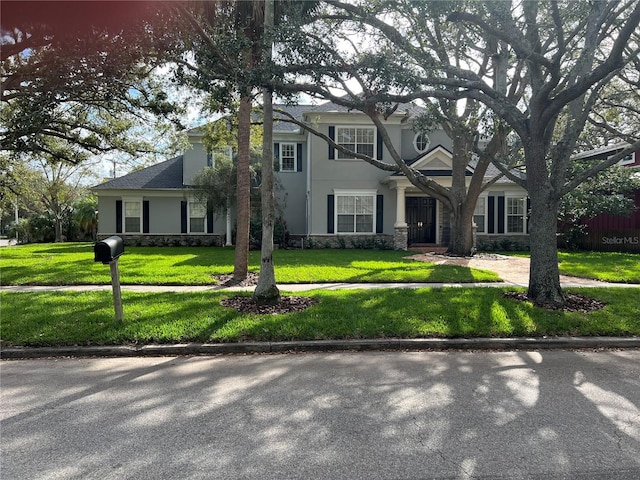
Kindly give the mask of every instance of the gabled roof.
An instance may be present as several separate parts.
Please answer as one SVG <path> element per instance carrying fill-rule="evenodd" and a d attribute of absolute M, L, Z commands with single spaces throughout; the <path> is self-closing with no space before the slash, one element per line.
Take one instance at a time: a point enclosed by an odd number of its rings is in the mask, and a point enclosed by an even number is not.
<path fill-rule="evenodd" d="M 272 108 L 287 112 L 297 120 L 302 121 L 304 113 L 305 113 L 315 106 L 308 104 L 293 105 L 283 104 L 274 104 Z M 274 132 L 283 133 L 299 133 L 300 127 L 292 123 L 286 122 L 282 122 L 276 121 L 280 118 L 287 119 L 287 117 L 276 112 L 274 112 L 274 124 L 273 126 Z"/>
<path fill-rule="evenodd" d="M 604 159 L 630 146 L 630 144 L 625 142 L 621 142 L 605 146 L 595 149 L 579 153 L 572 157 L 574 160 L 585 159 Z"/>
<path fill-rule="evenodd" d="M 305 114 L 320 113 L 348 113 L 365 114 L 358 110 L 349 108 L 329 101 L 317 105 L 309 104 L 286 105 L 288 104 L 274 104 L 273 108 L 285 111 L 294 117 L 296 120 L 303 121 Z M 401 104 L 394 110 L 393 115 L 405 115 L 408 117 L 414 117 L 424 112 L 424 108 L 412 103 Z M 296 125 L 291 123 L 275 121 L 274 124 L 274 132 L 284 133 L 288 132 L 295 133 L 301 129 Z M 279 114 L 275 113 L 273 118 L 277 120 Z M 287 118 L 281 115 L 280 118 Z"/>
<path fill-rule="evenodd" d="M 452 176 L 452 154 L 450 150 L 439 144 L 425 152 L 420 154 L 414 158 L 405 162 L 423 174 L 430 176 Z M 465 175 L 470 176 L 473 174 L 473 168 L 470 164 L 467 168 Z M 393 175 L 405 176 L 399 172 Z"/>
<path fill-rule="evenodd" d="M 439 144 L 426 152 L 421 154 L 414 158 L 406 161 L 406 163 L 416 169 L 424 175 L 435 177 L 452 176 L 452 152 L 448 149 Z M 500 170 L 491 163 L 487 168 L 484 177 L 486 179 L 491 179 L 501 174 Z M 464 176 L 472 176 L 477 164 L 477 158 L 470 161 Z M 402 172 L 397 171 L 389 176 L 387 180 L 394 180 L 405 176 Z M 524 178 L 524 174 L 517 170 L 511 170 L 516 177 Z M 505 177 L 498 183 L 514 183 Z"/>
<path fill-rule="evenodd" d="M 92 187 L 92 190 L 109 190 L 132 189 L 180 189 L 184 188 L 183 181 L 183 155 L 136 171 Z"/>
<path fill-rule="evenodd" d="M 329 101 L 315 106 L 309 106 L 313 109 L 308 109 L 309 112 L 323 112 L 330 113 L 328 112 L 345 113 L 363 113 L 358 110 L 346 107 Z M 394 115 L 416 116 L 425 112 L 424 108 L 412 103 L 402 103 L 391 113 Z"/>

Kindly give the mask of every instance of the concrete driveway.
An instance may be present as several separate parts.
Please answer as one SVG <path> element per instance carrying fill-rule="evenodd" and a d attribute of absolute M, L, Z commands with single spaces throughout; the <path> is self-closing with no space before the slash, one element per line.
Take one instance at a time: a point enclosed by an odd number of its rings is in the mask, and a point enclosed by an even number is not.
<path fill-rule="evenodd" d="M 640 351 L 544 352 L 468 353 L 392 353 L 320 354 L 167 358 L 36 360 L 3 362 L 0 399 L 2 479 L 303 479 L 640 479 Z"/>

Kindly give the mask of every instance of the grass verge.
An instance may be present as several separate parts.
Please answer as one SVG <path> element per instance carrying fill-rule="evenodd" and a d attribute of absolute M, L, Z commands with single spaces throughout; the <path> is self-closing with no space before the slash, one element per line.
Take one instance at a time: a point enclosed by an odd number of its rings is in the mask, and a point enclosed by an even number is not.
<path fill-rule="evenodd" d="M 277 283 L 360 282 L 472 282 L 499 281 L 498 275 L 493 272 L 465 267 L 438 265 L 403 258 L 409 254 L 401 251 L 361 250 L 275 250 L 274 255 Z M 93 261 L 93 245 L 89 243 L 68 243 L 64 244 L 40 244 L 3 248 L 0 253 L 1 285 L 63 285 L 110 284 L 109 267 Z M 121 284 L 173 285 L 210 285 L 215 283 L 213 276 L 232 273 L 234 263 L 234 249 L 211 247 L 127 247 L 119 262 Z M 250 271 L 259 272 L 260 251 L 251 251 L 250 256 Z"/>
<path fill-rule="evenodd" d="M 230 292 L 176 293 L 141 293 L 123 292 L 125 321 L 122 325 L 115 324 L 111 292 L 88 292 L 0 293 L 2 305 L 2 345 L 46 346 L 65 345 L 103 345 L 190 342 L 217 342 L 381 338 L 455 337 L 499 337 L 556 335 L 615 336 L 640 335 L 640 304 L 637 300 L 637 292 L 626 289 L 606 288 L 570 290 L 601 300 L 607 304 L 604 309 L 586 314 L 580 313 L 550 312 L 526 303 L 511 300 L 502 296 L 504 289 L 492 288 L 407 289 L 316 291 L 305 294 L 318 300 L 318 304 L 302 312 L 279 315 L 247 315 L 221 306 L 220 301 L 228 296 Z"/>

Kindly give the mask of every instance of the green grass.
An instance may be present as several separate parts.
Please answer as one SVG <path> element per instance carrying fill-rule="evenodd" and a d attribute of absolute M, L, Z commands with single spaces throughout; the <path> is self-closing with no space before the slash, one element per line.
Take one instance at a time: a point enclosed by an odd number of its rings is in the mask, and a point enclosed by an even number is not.
<path fill-rule="evenodd" d="M 616 283 L 640 283 L 640 253 L 571 251 L 560 251 L 558 255 L 560 273 L 564 275 L 587 278 Z M 526 258 L 530 257 L 530 252 L 498 252 L 505 255 Z"/>
<path fill-rule="evenodd" d="M 275 250 L 274 255 L 277 283 L 358 282 L 469 282 L 498 281 L 499 277 L 493 272 L 462 267 L 437 265 L 406 259 L 407 251 L 351 250 Z M 63 244 L 42 244 L 11 247 L 0 249 L 1 285 L 61 285 L 110 284 L 109 267 L 93 261 L 93 245 L 89 243 L 67 243 Z M 230 248 L 200 247 L 127 247 L 119 262 L 121 284 L 194 285 L 208 285 L 216 283 L 211 276 L 232 273 L 234 264 L 234 250 Z M 260 251 L 251 251 L 250 256 L 250 271 L 259 272 Z"/>
<path fill-rule="evenodd" d="M 591 278 L 603 281 L 626 283 L 640 283 L 640 253 L 594 252 L 559 252 L 560 270 L 562 274 L 586 278 Z"/>
<path fill-rule="evenodd" d="M 302 312 L 279 315 L 247 315 L 221 306 L 220 301 L 228 296 L 229 292 L 177 293 L 142 293 L 123 292 L 125 320 L 121 326 L 115 323 L 110 291 L 84 292 L 0 293 L 2 305 L 2 345 L 44 346 L 49 345 L 92 345 L 199 342 L 270 341 L 295 340 L 379 338 L 540 336 L 547 335 L 640 335 L 640 304 L 637 292 L 626 289 L 607 288 L 572 290 L 598 299 L 608 304 L 604 309 L 587 314 L 545 311 L 532 305 L 505 298 L 500 288 L 407 289 L 315 291 L 306 294 L 318 300 L 318 304 Z"/>

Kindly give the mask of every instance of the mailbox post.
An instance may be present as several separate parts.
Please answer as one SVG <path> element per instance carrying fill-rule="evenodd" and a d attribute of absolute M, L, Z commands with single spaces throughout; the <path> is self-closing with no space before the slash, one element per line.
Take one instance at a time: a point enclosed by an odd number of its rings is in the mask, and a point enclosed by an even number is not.
<path fill-rule="evenodd" d="M 122 238 L 117 236 L 112 236 L 94 244 L 94 261 L 109 264 L 111 277 L 116 321 L 123 322 L 123 312 L 118 262 L 119 257 L 124 253 L 124 243 Z"/>

